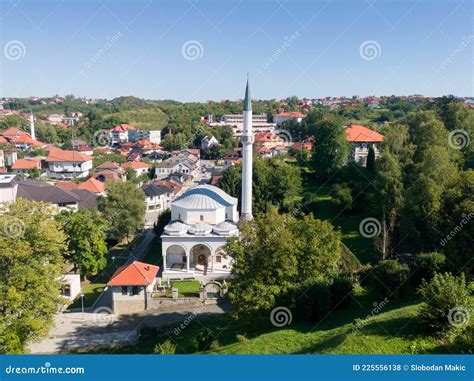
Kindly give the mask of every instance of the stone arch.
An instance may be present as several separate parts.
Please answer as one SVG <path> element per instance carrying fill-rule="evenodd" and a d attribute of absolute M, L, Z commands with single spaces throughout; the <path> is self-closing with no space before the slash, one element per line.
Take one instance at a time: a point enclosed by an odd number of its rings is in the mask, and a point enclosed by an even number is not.
<path fill-rule="evenodd" d="M 169 269 L 184 269 L 186 266 L 187 250 L 182 244 L 174 243 L 167 247 L 165 252 L 166 256 L 163 264 L 164 270 Z"/>
<path fill-rule="evenodd" d="M 197 270 L 206 273 L 208 269 L 211 264 L 212 249 L 208 244 L 202 243 L 197 243 L 191 247 L 190 252 L 191 265 Z"/>

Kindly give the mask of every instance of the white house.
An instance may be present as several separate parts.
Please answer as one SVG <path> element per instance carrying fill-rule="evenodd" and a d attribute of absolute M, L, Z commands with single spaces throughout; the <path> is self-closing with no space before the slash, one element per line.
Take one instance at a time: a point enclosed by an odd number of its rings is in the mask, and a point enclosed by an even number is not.
<path fill-rule="evenodd" d="M 381 153 L 381 144 L 385 136 L 364 126 L 355 124 L 352 124 L 346 127 L 346 140 L 352 144 L 351 154 L 350 152 L 349 160 L 365 166 L 367 162 L 367 158 L 370 148 L 373 148 L 375 154 L 375 158 L 378 159 Z"/>
<path fill-rule="evenodd" d="M 219 144 L 218 140 L 213 136 L 206 136 L 202 139 L 201 144 L 201 148 L 204 149 L 208 149 Z"/>
<path fill-rule="evenodd" d="M 151 167 L 150 165 L 144 162 L 138 161 L 133 161 L 131 162 L 127 162 L 121 165 L 123 169 L 128 170 L 126 169 L 130 169 L 134 170 L 137 176 L 140 176 L 149 172 Z"/>
<path fill-rule="evenodd" d="M 8 174 L 0 174 L 0 204 L 4 202 L 15 202 L 16 200 L 18 188 L 18 178 L 16 175 Z"/>
<path fill-rule="evenodd" d="M 284 112 L 277 114 L 273 115 L 273 122 L 277 124 L 279 126 L 284 122 L 288 120 L 294 120 L 298 122 L 300 124 L 305 116 L 305 115 L 299 112 Z"/>
<path fill-rule="evenodd" d="M 48 173 L 51 178 L 60 179 L 80 178 L 87 177 L 92 167 L 92 157 L 75 151 L 63 150 L 54 150 L 49 152 L 46 162 L 48 165 Z"/>
<path fill-rule="evenodd" d="M 165 178 L 169 175 L 174 173 L 185 174 L 194 177 L 196 174 L 197 168 L 195 164 L 187 158 L 183 157 L 172 157 L 162 162 L 157 164 L 155 172 L 155 176 L 157 179 L 161 179 Z"/>
<path fill-rule="evenodd" d="M 142 188 L 145 194 L 145 203 L 147 211 L 155 211 L 162 212 L 170 207 L 170 202 L 173 196 L 173 188 L 168 187 L 160 185 L 150 184 L 146 184 Z"/>

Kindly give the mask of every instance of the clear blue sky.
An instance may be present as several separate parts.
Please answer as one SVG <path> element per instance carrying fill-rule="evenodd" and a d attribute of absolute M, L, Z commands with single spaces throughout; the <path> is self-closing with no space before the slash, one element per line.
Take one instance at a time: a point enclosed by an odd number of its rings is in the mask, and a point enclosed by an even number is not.
<path fill-rule="evenodd" d="M 0 0 L 2 6 L 0 23 L 2 50 L 0 96 L 50 96 L 55 94 L 105 98 L 130 95 L 152 99 L 173 99 L 184 101 L 235 99 L 243 96 L 246 73 L 250 72 L 253 97 L 261 99 L 281 98 L 289 96 L 310 97 L 364 95 L 399 95 L 420 94 L 435 96 L 451 93 L 460 96 L 473 96 L 474 51 L 473 2 L 469 0 L 445 1 L 412 0 L 408 1 L 357 0 L 351 1 L 255 1 L 59 0 Z M 186 59 L 182 46 L 192 40 L 188 58 L 194 58 L 192 43 L 199 53 L 196 59 Z"/>

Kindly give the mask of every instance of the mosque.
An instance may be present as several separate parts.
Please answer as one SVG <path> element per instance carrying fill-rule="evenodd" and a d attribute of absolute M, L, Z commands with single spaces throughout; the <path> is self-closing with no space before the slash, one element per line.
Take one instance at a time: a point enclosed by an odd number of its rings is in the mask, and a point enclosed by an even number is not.
<path fill-rule="evenodd" d="M 243 147 L 241 216 L 237 210 L 238 200 L 213 185 L 200 185 L 189 190 L 174 200 L 171 204 L 171 222 L 165 226 L 162 236 L 163 278 L 184 277 L 203 277 L 216 278 L 229 276 L 232 268 L 232 257 L 223 255 L 227 237 L 239 236 L 238 222 L 252 220 L 252 160 L 254 136 L 252 129 L 252 109 L 248 79 L 247 82 L 243 107 L 244 119 L 244 126 L 241 139 Z"/>

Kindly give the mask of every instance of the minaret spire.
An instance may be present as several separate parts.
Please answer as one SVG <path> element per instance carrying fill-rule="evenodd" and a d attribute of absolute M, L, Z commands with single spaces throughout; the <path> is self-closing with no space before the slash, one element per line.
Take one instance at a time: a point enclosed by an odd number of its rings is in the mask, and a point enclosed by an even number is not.
<path fill-rule="evenodd" d="M 243 146 L 242 177 L 242 189 L 241 212 L 240 220 L 243 221 L 253 220 L 252 209 L 252 187 L 253 157 L 253 146 L 254 138 L 252 126 L 252 109 L 248 73 L 247 75 L 247 81 L 245 93 L 245 98 L 243 103 L 244 125 L 241 140 Z"/>

